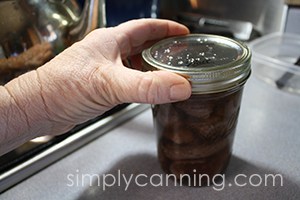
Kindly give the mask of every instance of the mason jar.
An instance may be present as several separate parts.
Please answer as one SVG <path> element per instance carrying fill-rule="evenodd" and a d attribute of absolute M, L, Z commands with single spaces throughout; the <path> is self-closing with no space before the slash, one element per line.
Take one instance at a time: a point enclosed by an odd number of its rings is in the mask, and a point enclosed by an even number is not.
<path fill-rule="evenodd" d="M 188 35 L 169 38 L 158 42 L 148 49 L 144 50 L 142 54 L 143 60 L 143 67 L 145 71 L 154 70 L 167 70 L 181 75 L 189 80 L 192 88 L 192 94 L 190 98 L 184 101 L 156 105 L 152 105 L 152 110 L 155 130 L 157 134 L 157 140 L 158 158 L 161 166 L 164 171 L 169 174 L 173 174 L 178 180 L 183 181 L 196 186 L 209 184 L 214 176 L 222 174 L 228 165 L 232 152 L 232 148 L 241 102 L 243 87 L 250 75 L 251 71 L 250 65 L 251 53 L 248 47 L 244 44 L 235 40 L 221 36 L 204 34 L 192 34 Z"/>

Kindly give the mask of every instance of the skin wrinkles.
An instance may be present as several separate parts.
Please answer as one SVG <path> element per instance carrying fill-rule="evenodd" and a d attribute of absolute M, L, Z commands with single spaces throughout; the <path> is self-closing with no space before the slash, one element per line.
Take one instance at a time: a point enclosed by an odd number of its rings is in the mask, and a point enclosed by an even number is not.
<path fill-rule="evenodd" d="M 50 114 L 50 109 L 47 105 L 45 100 L 43 88 L 43 85 L 41 81 L 39 70 L 35 70 L 37 75 L 37 83 L 39 87 L 39 95 L 41 96 L 43 108 L 42 111 L 44 111 L 44 113 L 46 117 L 49 121 L 51 121 Z M 51 130 L 53 129 L 52 127 Z"/>
<path fill-rule="evenodd" d="M 137 88 L 141 91 L 138 93 L 144 94 L 144 93 L 148 94 L 146 96 L 145 95 L 146 99 L 141 101 L 146 101 L 151 103 L 152 105 L 155 101 L 155 100 L 159 95 L 159 94 L 151 92 L 152 91 L 160 92 L 158 91 L 160 90 L 156 90 L 152 88 L 157 87 L 157 81 L 155 75 L 155 73 L 151 72 L 145 72 L 147 73 L 151 73 L 151 78 L 145 77 L 140 78 L 139 84 L 139 88 Z M 141 99 L 144 97 L 140 97 Z"/>
<path fill-rule="evenodd" d="M 11 92 L 9 88 L 4 85 L 4 87 L 3 87 L 9 95 L 14 103 L 17 107 L 20 112 L 21 110 L 21 113 L 20 114 L 24 117 L 21 117 L 25 120 L 27 127 L 26 129 L 30 129 L 31 126 L 28 119 L 29 119 L 29 118 L 26 112 L 23 108 L 19 103 L 18 101 Z"/>
<path fill-rule="evenodd" d="M 140 56 L 141 51 L 156 41 L 169 36 L 187 34 L 189 29 L 177 23 L 165 20 L 145 19 L 129 21 L 116 27 L 98 29 L 90 33 L 82 40 L 74 44 L 35 71 L 24 74 L 6 84 L 11 94 L 0 93 L 1 102 L 5 102 L 5 105 L 0 105 L 0 131 L 5 127 L 5 135 L 0 135 L 0 155 L 25 141 L 41 135 L 58 135 L 66 132 L 76 125 L 93 118 L 122 103 L 145 103 L 158 104 L 170 102 L 170 93 L 174 90 L 172 102 L 186 99 L 190 96 L 191 86 L 186 79 L 173 73 L 160 71 L 152 72 L 142 72 L 136 69 L 141 67 Z M 125 67 L 122 61 L 128 58 L 134 63 L 133 69 Z M 178 84 L 182 86 L 176 90 Z M 20 132 L 15 133 L 14 129 Z"/>

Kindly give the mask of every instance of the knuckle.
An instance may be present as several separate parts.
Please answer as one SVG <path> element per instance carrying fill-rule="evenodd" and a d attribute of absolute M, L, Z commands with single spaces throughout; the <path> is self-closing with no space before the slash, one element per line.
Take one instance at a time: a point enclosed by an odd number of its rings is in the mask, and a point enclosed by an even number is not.
<path fill-rule="evenodd" d="M 140 98 L 141 100 L 151 104 L 154 104 L 157 100 L 159 96 L 158 87 L 157 81 L 155 77 L 151 76 L 149 77 L 143 77 L 140 82 L 139 84 L 138 93 L 140 96 Z"/>

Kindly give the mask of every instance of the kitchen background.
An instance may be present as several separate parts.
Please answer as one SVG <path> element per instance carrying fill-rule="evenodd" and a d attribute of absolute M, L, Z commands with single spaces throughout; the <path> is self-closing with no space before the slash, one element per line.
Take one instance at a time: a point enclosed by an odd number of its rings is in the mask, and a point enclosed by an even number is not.
<path fill-rule="evenodd" d="M 300 12 L 299 1 L 267 0 L 262 1 L 260 0 L 244 1 L 230 0 L 225 1 L 219 0 L 180 0 L 176 1 L 172 0 L 108 0 L 105 2 L 106 10 L 106 27 L 114 26 L 131 19 L 144 18 L 162 18 L 175 20 L 185 24 L 190 28 L 193 33 L 202 32 L 220 34 L 249 42 L 255 39 L 274 32 L 286 32 L 300 34 Z M 111 116 L 120 123 L 135 115 L 135 113 L 141 112 L 144 108 L 138 108 L 134 105 L 121 105 L 121 106 L 83 125 L 79 126 L 66 135 L 55 138 L 45 138 L 42 140 L 30 143 L 5 155 L 0 158 L 0 192 L 4 190 L 48 165 L 86 143 L 99 136 L 99 132 L 95 135 L 93 129 L 87 130 L 86 128 L 96 124 L 97 130 L 102 129 L 101 134 L 117 125 L 117 123 L 109 121 Z M 77 133 L 83 134 L 82 130 L 86 130 L 84 134 L 76 137 Z M 80 5 L 84 5 L 84 1 L 79 1 Z M 71 137 L 72 141 L 67 141 Z M 54 145 L 56 149 L 51 149 Z M 49 153 L 44 153 L 50 149 Z M 85 140 L 81 139 L 84 135 Z M 77 140 L 81 140 L 79 144 Z"/>

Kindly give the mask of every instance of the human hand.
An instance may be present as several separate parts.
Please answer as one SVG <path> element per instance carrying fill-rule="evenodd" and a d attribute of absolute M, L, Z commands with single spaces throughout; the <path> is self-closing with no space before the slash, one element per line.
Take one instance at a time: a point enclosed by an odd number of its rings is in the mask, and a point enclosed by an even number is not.
<path fill-rule="evenodd" d="M 113 28 L 105 28 L 96 30 L 87 35 L 82 41 L 76 43 L 43 66 L 34 71 L 27 73 L 8 83 L 5 87 L 16 102 L 27 123 L 26 132 L 37 134 L 34 136 L 60 134 L 65 132 L 76 125 L 101 114 L 115 106 L 122 103 L 132 102 L 158 104 L 183 100 L 188 98 L 191 93 L 191 86 L 185 78 L 167 71 L 143 72 L 125 67 L 122 61 L 128 57 L 136 58 L 139 53 L 154 42 L 169 36 L 186 34 L 190 33 L 187 28 L 177 23 L 165 20 L 145 19 L 130 21 Z M 132 63 L 138 64 L 137 59 L 132 59 Z M 13 127 L 19 131 L 20 127 Z"/>

